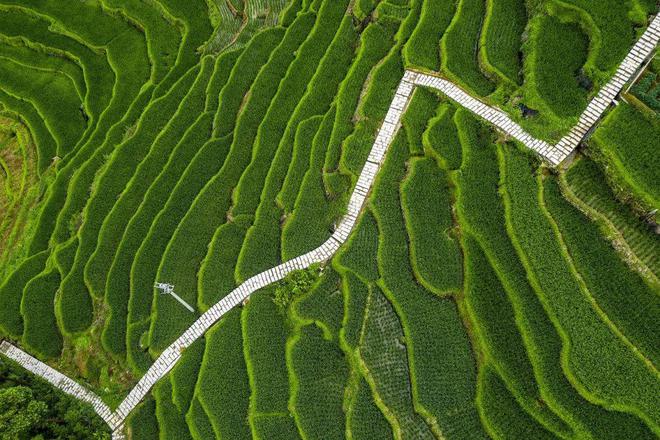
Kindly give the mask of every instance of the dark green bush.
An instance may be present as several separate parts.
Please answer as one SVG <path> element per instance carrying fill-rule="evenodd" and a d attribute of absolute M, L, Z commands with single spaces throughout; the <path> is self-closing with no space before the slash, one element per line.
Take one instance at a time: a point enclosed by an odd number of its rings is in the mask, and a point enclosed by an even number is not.
<path fill-rule="evenodd" d="M 0 389 L 6 392 L 17 387 L 30 390 L 32 397 L 30 401 L 44 403 L 45 412 L 25 438 L 70 439 L 86 438 L 100 440 L 110 440 L 110 432 L 104 421 L 96 414 L 91 406 L 58 390 L 49 383 L 35 376 L 17 364 L 2 357 L 0 361 Z M 0 419 L 11 415 L 5 407 L 0 410 L 3 414 Z M 11 439 L 23 438 L 10 435 L 6 433 L 0 433 L 4 438 Z M 10 404 L 15 408 L 15 403 Z"/>

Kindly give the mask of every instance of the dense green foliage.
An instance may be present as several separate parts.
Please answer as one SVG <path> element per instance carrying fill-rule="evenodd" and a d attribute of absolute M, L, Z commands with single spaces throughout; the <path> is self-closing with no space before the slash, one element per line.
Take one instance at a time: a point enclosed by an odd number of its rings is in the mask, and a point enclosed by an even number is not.
<path fill-rule="evenodd" d="M 106 425 L 94 412 L 92 408 L 65 394 L 55 389 L 48 383 L 39 378 L 36 378 L 18 365 L 5 359 L 0 359 L 0 428 L 0 437 L 8 439 L 73 438 L 110 439 L 110 434 Z"/>
<path fill-rule="evenodd" d="M 313 250 L 333 236 L 406 68 L 436 73 L 506 112 L 534 135 L 552 141 L 563 135 L 614 69 L 657 6 L 650 0 L 457 0 L 89 0 L 78 2 L 0 0 L 0 335 L 94 391 L 113 408 L 170 344 L 204 313 L 250 277 Z M 181 357 L 125 420 L 126 437 L 135 440 L 470 439 L 651 439 L 660 435 L 658 391 L 658 241 L 650 211 L 658 207 L 657 116 L 652 111 L 655 86 L 647 75 L 606 118 L 574 162 L 552 171 L 435 90 L 416 87 L 346 243 L 328 261 L 293 273 L 244 299 L 181 353 Z M 93 412 L 0 358 L 0 438 L 109 438 L 105 427 Z M 193 311 L 153 285 L 168 282 Z"/>

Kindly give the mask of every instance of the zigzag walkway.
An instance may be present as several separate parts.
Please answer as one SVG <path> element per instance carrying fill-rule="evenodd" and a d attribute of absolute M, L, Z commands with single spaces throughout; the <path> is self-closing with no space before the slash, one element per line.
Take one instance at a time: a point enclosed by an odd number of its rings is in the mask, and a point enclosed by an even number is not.
<path fill-rule="evenodd" d="M 91 404 L 100 416 L 106 421 L 113 431 L 113 440 L 124 439 L 123 426 L 125 419 L 156 383 L 170 371 L 181 357 L 184 350 L 207 331 L 226 313 L 249 297 L 252 293 L 284 278 L 290 273 L 330 259 L 347 239 L 353 229 L 387 151 L 400 126 L 400 119 L 408 104 L 415 86 L 425 86 L 435 88 L 460 105 L 468 109 L 536 152 L 550 164 L 556 166 L 569 156 L 599 120 L 628 81 L 633 78 L 641 66 L 654 50 L 660 39 L 660 15 L 657 15 L 622 63 L 614 76 L 589 104 L 581 116 L 577 125 L 555 146 L 529 135 L 505 113 L 476 99 L 449 81 L 432 75 L 406 70 L 354 189 L 348 205 L 348 211 L 330 238 L 318 248 L 252 277 L 231 292 L 202 315 L 173 343 L 165 349 L 113 413 L 98 396 L 62 374 L 5 341 L 0 344 L 0 351 L 37 375 L 42 377 L 63 391 Z"/>

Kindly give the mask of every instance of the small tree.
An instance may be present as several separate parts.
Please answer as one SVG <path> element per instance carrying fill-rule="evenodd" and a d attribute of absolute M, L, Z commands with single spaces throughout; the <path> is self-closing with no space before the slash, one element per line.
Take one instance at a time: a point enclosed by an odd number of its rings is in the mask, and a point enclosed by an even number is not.
<path fill-rule="evenodd" d="M 34 399 L 33 391 L 30 388 L 21 386 L 0 389 L 0 438 L 5 439 L 20 439 L 29 438 L 30 433 L 41 424 L 42 420 L 47 413 L 48 409 L 47 405 L 43 402 Z"/>
<path fill-rule="evenodd" d="M 273 300 L 278 307 L 282 310 L 286 310 L 295 297 L 303 295 L 310 290 L 319 277 L 319 265 L 313 265 L 306 269 L 292 272 L 283 280 L 277 285 Z"/>

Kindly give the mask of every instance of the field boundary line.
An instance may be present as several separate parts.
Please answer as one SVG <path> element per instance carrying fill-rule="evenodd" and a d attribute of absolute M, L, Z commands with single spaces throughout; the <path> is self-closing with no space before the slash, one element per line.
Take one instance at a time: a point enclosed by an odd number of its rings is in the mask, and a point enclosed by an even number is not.
<path fill-rule="evenodd" d="M 575 127 L 555 145 L 535 138 L 526 132 L 503 111 L 491 106 L 472 96 L 450 81 L 433 74 L 407 70 L 399 84 L 393 99 L 351 195 L 346 213 L 331 236 L 319 247 L 307 253 L 251 277 L 236 288 L 206 311 L 175 341 L 162 352 L 114 412 L 95 394 L 73 380 L 29 355 L 19 348 L 5 341 L 0 344 L 0 352 L 14 360 L 33 373 L 42 377 L 64 392 L 90 404 L 112 429 L 114 440 L 126 439 L 123 430 L 125 419 L 150 391 L 152 387 L 172 369 L 182 356 L 183 351 L 205 333 L 226 313 L 244 301 L 254 292 L 283 279 L 291 272 L 307 268 L 311 265 L 328 261 L 346 241 L 357 223 L 357 219 L 370 192 L 386 153 L 401 125 L 401 118 L 409 103 L 412 93 L 417 86 L 431 87 L 439 91 L 461 106 L 469 110 L 534 151 L 552 166 L 557 166 L 573 153 L 583 139 L 588 136 L 627 83 L 637 75 L 638 71 L 655 49 L 660 39 L 660 14 L 658 14 L 625 58 L 610 81 L 598 92 L 581 115 Z"/>

